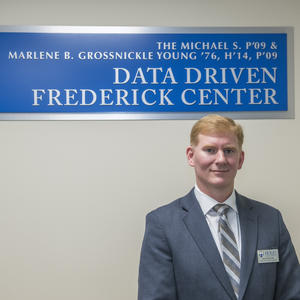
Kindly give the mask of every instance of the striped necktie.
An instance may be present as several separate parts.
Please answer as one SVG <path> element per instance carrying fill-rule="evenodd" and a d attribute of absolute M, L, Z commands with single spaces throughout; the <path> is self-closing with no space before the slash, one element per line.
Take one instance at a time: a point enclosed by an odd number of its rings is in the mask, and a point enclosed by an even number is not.
<path fill-rule="evenodd" d="M 238 297 L 240 278 L 240 261 L 239 252 L 236 240 L 234 234 L 231 229 L 228 222 L 226 214 L 230 208 L 227 204 L 218 204 L 213 207 L 215 212 L 219 215 L 219 219 L 218 228 L 222 251 L 223 257 L 223 262 L 227 273 L 231 282 L 234 291 L 237 299 Z"/>

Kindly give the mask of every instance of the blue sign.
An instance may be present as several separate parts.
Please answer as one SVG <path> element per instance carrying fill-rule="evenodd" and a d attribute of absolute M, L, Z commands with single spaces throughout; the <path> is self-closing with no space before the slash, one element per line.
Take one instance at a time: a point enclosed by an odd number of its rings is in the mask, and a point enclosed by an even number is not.
<path fill-rule="evenodd" d="M 23 32 L 9 31 L 4 28 L 0 34 L 0 114 L 46 114 L 91 114 L 95 115 L 112 114 L 148 115 L 159 114 L 165 118 L 172 118 L 172 113 L 181 114 L 181 119 L 188 119 L 198 113 L 223 112 L 227 113 L 254 112 L 287 112 L 289 108 L 288 32 L 284 31 L 280 32 L 269 32 L 265 30 L 253 33 L 248 29 L 246 33 L 236 32 L 202 32 L 194 29 L 189 32 L 177 32 L 174 28 L 169 32 L 150 30 L 142 32 L 89 32 Z"/>

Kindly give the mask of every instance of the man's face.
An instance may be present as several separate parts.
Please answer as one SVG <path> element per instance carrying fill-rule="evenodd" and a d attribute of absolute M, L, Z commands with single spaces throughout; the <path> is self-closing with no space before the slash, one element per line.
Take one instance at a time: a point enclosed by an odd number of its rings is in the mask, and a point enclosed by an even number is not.
<path fill-rule="evenodd" d="M 186 154 L 190 166 L 194 167 L 195 171 L 197 185 L 204 193 L 208 194 L 212 191 L 217 189 L 226 192 L 232 191 L 234 187 L 234 180 L 237 172 L 242 166 L 244 159 L 244 152 L 239 147 L 237 138 L 232 132 L 225 133 L 213 134 L 209 135 L 199 134 L 198 139 L 199 143 L 195 146 L 188 146 Z"/>

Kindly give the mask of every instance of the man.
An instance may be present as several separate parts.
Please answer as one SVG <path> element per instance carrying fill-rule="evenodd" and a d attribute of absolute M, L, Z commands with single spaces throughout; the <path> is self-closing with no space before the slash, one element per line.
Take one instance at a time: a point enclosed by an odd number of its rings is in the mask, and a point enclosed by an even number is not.
<path fill-rule="evenodd" d="M 196 186 L 185 196 L 148 214 L 146 220 L 146 228 L 142 248 L 139 275 L 139 300 L 232 300 L 236 299 L 251 300 L 300 300 L 300 267 L 294 248 L 279 211 L 267 205 L 247 198 L 234 191 L 234 181 L 237 171 L 242 167 L 244 159 L 242 128 L 231 119 L 215 115 L 208 115 L 197 122 L 193 127 L 191 133 L 191 143 L 186 152 L 189 165 L 195 169 Z"/>

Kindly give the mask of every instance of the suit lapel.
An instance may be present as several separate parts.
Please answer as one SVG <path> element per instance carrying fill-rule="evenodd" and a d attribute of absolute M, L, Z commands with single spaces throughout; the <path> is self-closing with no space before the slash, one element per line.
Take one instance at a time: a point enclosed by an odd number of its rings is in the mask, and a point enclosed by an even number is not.
<path fill-rule="evenodd" d="M 192 190 L 186 197 L 182 198 L 181 204 L 183 209 L 188 212 L 184 216 L 183 220 L 186 226 L 196 243 L 198 247 L 207 261 L 215 275 L 221 284 L 228 294 L 232 299 L 236 299 L 235 295 L 227 274 L 224 267 L 223 263 L 216 245 L 211 233 L 204 215 L 198 202 L 194 194 L 194 190 Z"/>
<path fill-rule="evenodd" d="M 257 242 L 257 216 L 255 213 L 253 208 L 248 200 L 244 197 L 236 193 L 237 205 L 239 213 L 239 217 L 241 232 L 242 252 L 241 265 L 240 286 L 239 295 L 239 299 L 243 298 L 254 262 L 256 254 Z"/>

